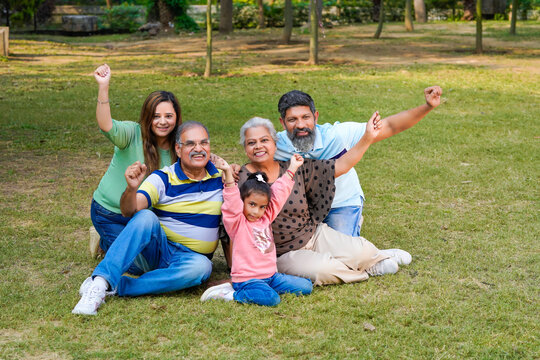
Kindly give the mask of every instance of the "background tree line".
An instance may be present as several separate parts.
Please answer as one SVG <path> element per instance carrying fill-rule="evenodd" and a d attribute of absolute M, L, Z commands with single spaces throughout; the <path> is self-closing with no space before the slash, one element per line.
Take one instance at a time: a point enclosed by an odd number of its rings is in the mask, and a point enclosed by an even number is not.
<path fill-rule="evenodd" d="M 33 24 L 35 28 L 50 17 L 56 5 L 94 5 L 107 7 L 108 15 L 119 19 L 117 23 L 132 22 L 133 26 L 123 26 L 121 30 L 136 30 L 140 10 L 132 5 L 145 6 L 147 21 L 158 21 L 165 25 L 173 24 L 177 29 L 185 29 L 191 31 L 199 29 L 197 22 L 188 15 L 188 6 L 193 5 L 206 5 L 207 0 L 40 0 L 0 0 L 3 23 L 8 26 L 12 25 Z M 322 26 L 328 27 L 337 24 L 344 24 L 378 22 L 381 13 L 386 21 L 408 21 L 407 27 L 412 29 L 412 20 L 421 23 L 427 20 L 428 13 L 435 11 L 451 20 L 473 20 L 476 12 L 476 0 L 329 0 L 323 1 L 317 0 L 318 16 Z M 214 27 L 222 33 L 228 33 L 237 28 L 285 27 L 290 32 L 293 27 L 309 23 L 310 1 L 283 0 L 213 0 L 212 3 L 215 10 L 212 15 Z M 513 9 L 510 0 L 488 0 L 508 2 L 508 6 L 504 6 L 503 12 L 495 16 L 496 19 L 508 18 L 512 8 L 522 20 L 527 18 L 527 10 L 540 9 L 540 0 L 519 0 Z M 201 16 L 197 21 L 204 24 L 207 20 Z M 493 18 L 493 14 L 486 17 Z M 382 1 L 384 5 L 381 10 Z"/>

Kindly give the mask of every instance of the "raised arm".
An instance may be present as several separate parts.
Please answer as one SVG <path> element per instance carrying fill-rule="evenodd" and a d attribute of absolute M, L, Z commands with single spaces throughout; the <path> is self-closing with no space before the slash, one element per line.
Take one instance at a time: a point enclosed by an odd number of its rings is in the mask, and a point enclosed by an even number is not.
<path fill-rule="evenodd" d="M 148 208 L 149 204 L 147 198 L 143 195 L 136 192 L 144 179 L 147 169 L 146 165 L 142 164 L 138 161 L 126 168 L 125 176 L 127 183 L 126 189 L 122 195 L 120 201 L 120 207 L 122 215 L 126 217 L 132 217 L 137 211 Z"/>
<path fill-rule="evenodd" d="M 232 168 L 234 164 L 229 165 L 224 159 L 219 156 L 212 153 L 210 157 L 210 161 L 214 164 L 216 168 L 222 170 L 223 172 L 223 180 L 225 187 L 234 185 L 235 181 L 234 176 L 234 171 Z"/>
<path fill-rule="evenodd" d="M 99 126 L 101 130 L 107 132 L 112 129 L 112 119 L 110 110 L 109 97 L 109 85 L 111 76 L 111 72 L 109 66 L 105 64 L 98 67 L 94 72 L 94 76 L 98 84 L 98 92 L 96 114 L 96 118 Z"/>
<path fill-rule="evenodd" d="M 442 94 L 442 89 L 438 86 L 432 86 L 424 89 L 424 92 L 426 103 L 418 107 L 401 112 L 383 119 L 384 127 L 380 133 L 379 133 L 374 142 L 377 142 L 397 134 L 412 127 L 426 116 L 431 110 L 440 105 L 440 98 Z"/>
<path fill-rule="evenodd" d="M 243 211 L 243 204 L 239 190 L 233 178 L 233 171 L 230 165 L 223 159 L 215 154 L 211 154 L 210 161 L 214 164 L 216 168 L 223 171 L 223 180 L 224 184 L 223 195 L 223 203 L 221 208 L 222 214 L 222 220 L 226 230 L 229 235 L 236 233 L 237 226 L 241 223 L 241 219 L 244 218 Z M 226 250 L 226 245 L 224 245 L 224 251 L 229 251 L 230 249 Z"/>
<path fill-rule="evenodd" d="M 271 185 L 271 189 L 272 195 L 268 206 L 264 215 L 271 222 L 275 220 L 275 219 L 281 211 L 285 203 L 290 195 L 294 185 L 294 178 L 299 167 L 303 165 L 304 159 L 300 154 L 293 154 L 290 160 L 290 164 L 286 172 Z"/>
<path fill-rule="evenodd" d="M 366 125 L 366 131 L 360 140 L 346 153 L 335 161 L 335 178 L 336 178 L 348 172 L 357 162 L 361 160 L 364 154 L 372 143 L 374 143 L 379 135 L 384 129 L 386 125 L 382 121 L 378 112 L 375 112 Z"/>

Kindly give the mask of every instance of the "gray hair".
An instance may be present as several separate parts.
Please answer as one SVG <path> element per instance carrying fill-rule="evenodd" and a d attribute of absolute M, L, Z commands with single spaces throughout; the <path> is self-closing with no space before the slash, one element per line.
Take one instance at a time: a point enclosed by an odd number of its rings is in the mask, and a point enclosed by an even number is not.
<path fill-rule="evenodd" d="M 269 132 L 274 142 L 277 142 L 277 134 L 273 124 L 270 120 L 263 118 L 257 117 L 253 117 L 246 122 L 240 129 L 240 144 L 244 146 L 245 144 L 245 134 L 248 129 L 262 126 L 266 128 Z"/>
<path fill-rule="evenodd" d="M 181 146 L 181 135 L 186 131 L 192 128 L 197 127 L 202 127 L 206 132 L 209 140 L 210 138 L 209 131 L 205 125 L 199 122 L 195 121 L 187 121 L 182 123 L 182 124 L 178 126 L 176 134 L 176 143 Z"/>

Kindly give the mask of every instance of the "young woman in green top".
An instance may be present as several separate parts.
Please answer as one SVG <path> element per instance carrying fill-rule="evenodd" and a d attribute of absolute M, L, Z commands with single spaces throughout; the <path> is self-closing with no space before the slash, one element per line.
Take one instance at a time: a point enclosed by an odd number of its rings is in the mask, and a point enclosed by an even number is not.
<path fill-rule="evenodd" d="M 176 128 L 182 123 L 180 106 L 174 94 L 164 91 L 156 91 L 150 94 L 143 103 L 139 123 L 128 121 L 117 121 L 112 119 L 109 103 L 109 85 L 111 77 L 111 69 L 105 64 L 95 69 L 94 76 L 99 86 L 96 114 L 97 121 L 102 133 L 115 145 L 113 158 L 97 189 L 94 193 L 91 208 L 91 218 L 94 226 L 100 236 L 100 248 L 106 252 L 118 235 L 126 225 L 130 218 L 122 216 L 120 209 L 120 198 L 126 187 L 124 173 L 128 166 L 137 161 L 147 165 L 147 176 L 153 171 L 169 165 L 177 161 L 177 156 L 174 149 Z M 135 273 L 138 271 L 129 271 Z"/>

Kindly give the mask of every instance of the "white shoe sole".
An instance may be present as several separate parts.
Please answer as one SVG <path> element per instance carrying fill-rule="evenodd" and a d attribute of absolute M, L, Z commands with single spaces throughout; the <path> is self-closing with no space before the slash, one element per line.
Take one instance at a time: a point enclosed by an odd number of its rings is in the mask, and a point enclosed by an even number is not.
<path fill-rule="evenodd" d="M 210 294 L 220 289 L 226 289 L 224 288 L 232 289 L 232 284 L 227 282 L 228 283 L 225 283 L 208 288 L 203 294 L 200 299 L 201 303 L 202 302 L 212 299 L 208 297 L 211 295 Z"/>
<path fill-rule="evenodd" d="M 387 249 L 383 250 L 380 250 L 380 254 L 381 253 L 391 258 L 399 265 L 408 265 L 412 262 L 412 258 L 411 254 L 406 251 L 399 249 Z"/>

